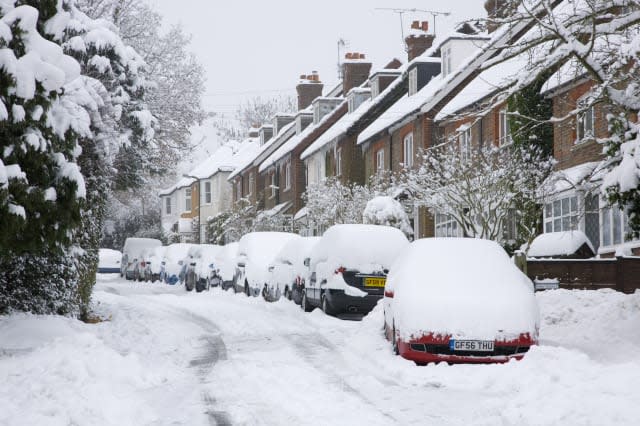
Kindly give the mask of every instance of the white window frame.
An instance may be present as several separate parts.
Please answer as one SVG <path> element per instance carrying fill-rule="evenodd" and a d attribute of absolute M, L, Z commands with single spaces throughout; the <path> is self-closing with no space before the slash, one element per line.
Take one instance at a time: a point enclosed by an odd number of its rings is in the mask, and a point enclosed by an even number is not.
<path fill-rule="evenodd" d="M 437 213 L 434 219 L 434 223 L 435 237 L 448 238 L 457 238 L 462 237 L 461 229 L 458 224 L 455 220 L 452 215 L 447 214 Z"/>
<path fill-rule="evenodd" d="M 342 148 L 337 148 L 336 151 L 336 176 L 341 176 L 342 174 Z"/>
<path fill-rule="evenodd" d="M 248 194 L 249 196 L 253 194 L 253 188 L 255 184 L 255 177 L 253 172 L 250 172 L 249 177 L 249 181 Z"/>
<path fill-rule="evenodd" d="M 171 215 L 172 213 L 172 206 L 171 197 L 165 197 L 165 215 Z"/>
<path fill-rule="evenodd" d="M 555 199 L 545 204 L 544 209 L 544 216 L 543 225 L 544 233 L 569 231 L 580 229 L 580 212 L 581 208 L 580 204 L 580 200 L 577 194 L 573 193 Z"/>
<path fill-rule="evenodd" d="M 192 188 L 186 188 L 185 191 L 185 211 L 188 212 L 192 211 L 193 206 L 192 205 Z"/>
<path fill-rule="evenodd" d="M 403 143 L 403 156 L 404 154 L 403 163 L 405 168 L 409 168 L 413 166 L 414 162 L 413 134 L 413 131 L 404 136 Z"/>
<path fill-rule="evenodd" d="M 417 84 L 418 72 L 417 67 L 414 67 L 409 73 L 409 85 L 408 94 L 409 96 L 413 96 L 418 90 L 418 82 Z"/>
<path fill-rule="evenodd" d="M 509 123 L 509 117 L 506 108 L 504 108 L 499 111 L 499 147 L 507 146 L 513 143 L 513 139 L 511 133 Z"/>
<path fill-rule="evenodd" d="M 451 60 L 451 46 L 447 46 L 442 48 L 442 73 L 443 77 L 445 77 L 452 71 Z"/>
<path fill-rule="evenodd" d="M 376 153 L 376 173 L 381 174 L 384 170 L 384 149 L 379 149 Z"/>
<path fill-rule="evenodd" d="M 211 204 L 212 200 L 212 185 L 211 181 L 204 181 L 203 183 L 203 187 L 201 201 L 202 204 Z M 207 191 L 207 187 L 208 185 L 208 189 Z"/>
<path fill-rule="evenodd" d="M 380 88 L 379 81 L 379 77 L 377 77 L 373 79 L 370 84 L 371 91 L 371 95 L 372 99 L 378 96 L 380 93 L 379 86 Z"/>
<path fill-rule="evenodd" d="M 595 106 L 591 105 L 590 107 L 576 115 L 576 143 L 584 142 L 593 139 L 595 136 Z M 590 101 L 588 97 L 583 97 L 578 102 L 578 106 L 586 103 Z"/>
<path fill-rule="evenodd" d="M 460 153 L 460 158 L 462 162 L 469 162 L 471 159 L 472 149 L 471 142 L 472 144 L 471 133 L 471 127 L 467 127 L 466 129 L 460 131 L 458 138 Z"/>
<path fill-rule="evenodd" d="M 291 163 L 292 162 L 288 161 L 285 164 L 285 190 L 289 190 L 291 187 Z"/>
<path fill-rule="evenodd" d="M 629 241 L 633 241 L 633 239 L 629 239 L 627 236 L 629 232 L 629 218 L 625 211 L 616 206 L 610 207 L 606 205 L 600 206 L 600 248 L 611 248 Z"/>

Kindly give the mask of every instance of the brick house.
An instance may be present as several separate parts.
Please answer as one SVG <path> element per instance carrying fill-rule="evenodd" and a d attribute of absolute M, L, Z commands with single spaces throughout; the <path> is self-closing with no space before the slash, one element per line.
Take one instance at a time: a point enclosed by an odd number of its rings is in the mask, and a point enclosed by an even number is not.
<path fill-rule="evenodd" d="M 246 168 L 250 159 L 254 158 L 257 152 L 260 148 L 260 144 L 257 129 L 252 129 L 249 133 L 249 137 L 243 141 L 238 151 L 234 156 L 232 160 L 235 167 L 233 171 L 226 180 L 232 185 L 232 206 L 242 199 L 248 200 L 254 205 L 257 199 L 255 182 L 256 174 L 249 173 L 245 176 L 238 172 L 240 167 L 244 166 Z"/>

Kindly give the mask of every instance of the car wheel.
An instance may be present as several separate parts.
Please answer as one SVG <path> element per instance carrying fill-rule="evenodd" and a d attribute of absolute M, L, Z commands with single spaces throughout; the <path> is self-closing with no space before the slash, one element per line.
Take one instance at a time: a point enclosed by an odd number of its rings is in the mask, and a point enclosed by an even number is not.
<path fill-rule="evenodd" d="M 301 303 L 301 307 L 304 312 L 311 312 L 312 308 L 308 303 L 306 292 L 303 292 L 302 297 Z"/>
<path fill-rule="evenodd" d="M 395 329 L 395 325 L 393 326 L 392 337 L 393 353 L 396 355 L 400 355 L 398 343 Z"/>
<path fill-rule="evenodd" d="M 323 294 L 321 301 L 322 311 L 327 315 L 331 315 L 331 312 L 328 303 L 326 295 Z"/>
<path fill-rule="evenodd" d="M 251 296 L 249 288 L 248 281 L 246 281 L 245 280 L 244 291 L 247 297 L 249 297 Z"/>
<path fill-rule="evenodd" d="M 291 300 L 292 298 L 291 292 L 288 286 L 286 286 L 284 292 L 284 296 L 287 300 Z"/>

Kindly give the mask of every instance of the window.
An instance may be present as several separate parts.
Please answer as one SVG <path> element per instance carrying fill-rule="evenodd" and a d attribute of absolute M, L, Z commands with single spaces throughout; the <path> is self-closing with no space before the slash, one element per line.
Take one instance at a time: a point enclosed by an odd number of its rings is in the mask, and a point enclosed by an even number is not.
<path fill-rule="evenodd" d="M 272 198 L 276 196 L 277 187 L 276 186 L 276 174 L 274 171 L 271 175 L 271 180 L 270 178 L 271 184 L 271 196 Z"/>
<path fill-rule="evenodd" d="M 170 215 L 171 213 L 171 199 L 170 197 L 166 197 L 165 200 L 165 213 L 166 215 Z"/>
<path fill-rule="evenodd" d="M 509 121 L 509 117 L 506 109 L 502 109 L 499 113 L 499 146 L 503 146 L 511 144 L 513 141 L 510 128 Z"/>
<path fill-rule="evenodd" d="M 442 49 L 442 73 L 443 77 L 448 75 L 452 70 L 451 46 L 447 46 Z"/>
<path fill-rule="evenodd" d="M 578 143 L 583 141 L 594 137 L 594 131 L 595 111 L 594 106 L 589 106 L 586 110 L 582 112 L 577 115 L 577 124 L 576 128 L 577 136 L 577 141 Z"/>
<path fill-rule="evenodd" d="M 413 68 L 409 73 L 409 88 L 408 95 L 411 96 L 415 94 L 418 90 L 417 77 L 418 76 L 417 72 L 417 68 Z"/>
<path fill-rule="evenodd" d="M 451 215 L 443 214 L 436 214 L 435 223 L 435 237 L 460 237 L 461 233 L 457 223 Z"/>
<path fill-rule="evenodd" d="M 384 171 L 384 151 L 385 150 L 381 149 L 376 152 L 376 172 L 380 174 Z"/>
<path fill-rule="evenodd" d="M 254 174 L 252 171 L 249 175 L 249 182 L 248 195 L 249 195 L 253 194 L 253 190 L 255 183 L 255 179 Z"/>
<path fill-rule="evenodd" d="M 205 183 L 204 181 L 204 187 L 202 199 L 203 204 L 210 204 L 212 200 L 211 187 L 211 183 L 210 181 L 206 181 Z"/>
<path fill-rule="evenodd" d="M 285 165 L 285 190 L 290 188 L 291 186 L 291 163 L 289 162 L 288 161 Z"/>
<path fill-rule="evenodd" d="M 187 188 L 186 190 L 185 188 L 185 211 L 191 211 L 192 207 L 192 190 L 191 188 Z"/>
<path fill-rule="evenodd" d="M 336 151 L 336 176 L 341 176 L 342 172 L 342 158 L 341 154 L 342 148 L 337 148 Z"/>
<path fill-rule="evenodd" d="M 620 244 L 630 240 L 628 237 L 630 230 L 628 220 L 628 215 L 622 210 L 617 207 L 605 207 L 601 209 L 602 239 L 602 246 L 608 246 Z"/>
<path fill-rule="evenodd" d="M 403 146 L 404 157 L 403 162 L 404 162 L 404 166 L 408 168 L 413 166 L 413 133 L 409 133 L 404 137 Z"/>
<path fill-rule="evenodd" d="M 544 233 L 569 231 L 577 229 L 578 221 L 578 201 L 576 196 L 570 196 L 545 204 L 544 221 Z"/>
<path fill-rule="evenodd" d="M 378 96 L 380 92 L 379 87 L 380 87 L 379 82 L 379 77 L 375 77 L 371 82 L 370 84 L 371 90 L 371 94 L 372 98 L 374 98 Z"/>
<path fill-rule="evenodd" d="M 471 129 L 472 128 L 468 127 L 461 132 L 459 136 L 460 154 L 461 161 L 465 163 L 471 161 Z"/>

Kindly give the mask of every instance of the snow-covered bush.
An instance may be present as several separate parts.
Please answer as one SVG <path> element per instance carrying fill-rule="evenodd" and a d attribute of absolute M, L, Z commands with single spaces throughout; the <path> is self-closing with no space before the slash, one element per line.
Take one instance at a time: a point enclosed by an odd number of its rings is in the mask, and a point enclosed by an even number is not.
<path fill-rule="evenodd" d="M 367 224 L 384 225 L 394 227 L 400 229 L 407 237 L 411 237 L 413 233 L 408 217 L 401 204 L 396 200 L 389 196 L 377 196 L 368 202 L 363 213 L 363 223 Z"/>

